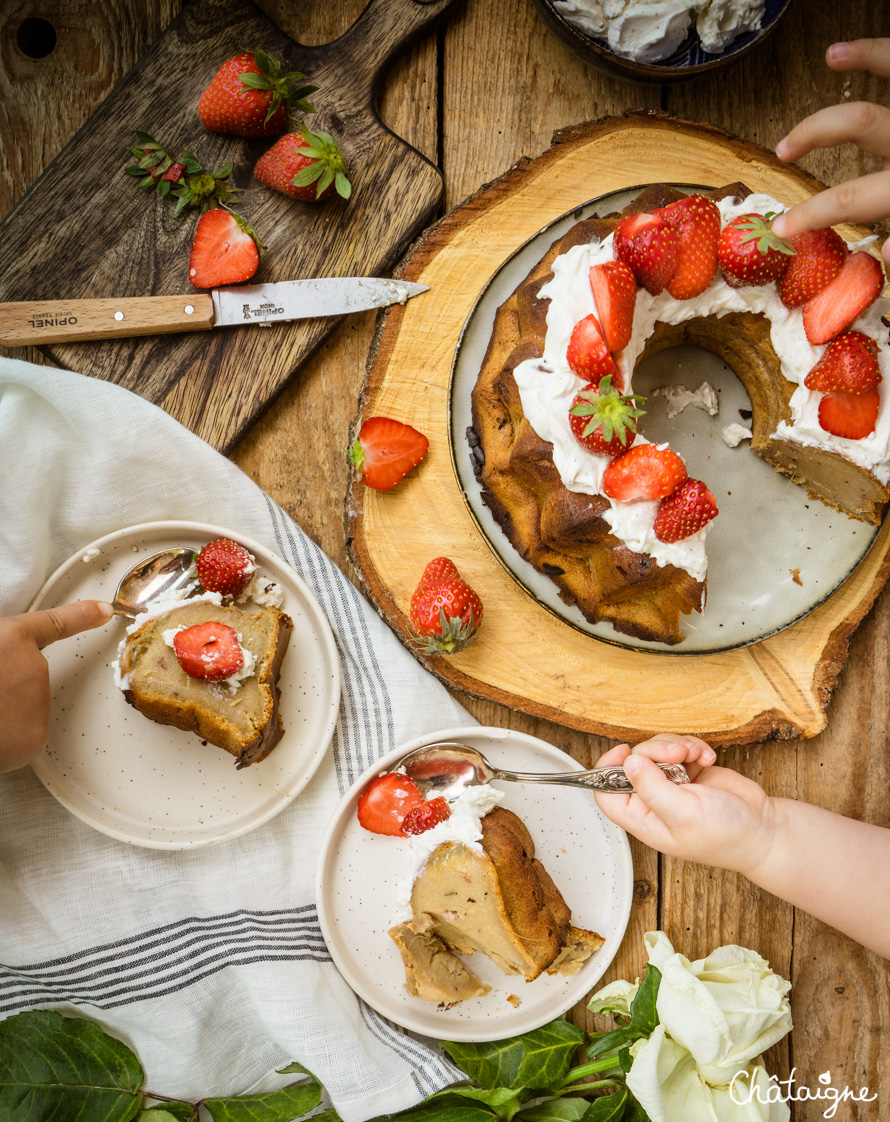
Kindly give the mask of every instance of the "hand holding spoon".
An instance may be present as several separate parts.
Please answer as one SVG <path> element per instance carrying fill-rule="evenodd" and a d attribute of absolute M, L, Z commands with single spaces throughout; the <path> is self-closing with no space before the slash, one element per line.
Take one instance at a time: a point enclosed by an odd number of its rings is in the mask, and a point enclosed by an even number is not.
<path fill-rule="evenodd" d="M 623 768 L 616 765 L 571 773 L 519 773 L 496 768 L 477 750 L 461 744 L 444 742 L 415 749 L 395 764 L 393 770 L 400 768 L 413 780 L 426 798 L 441 796 L 453 802 L 467 787 L 486 784 L 493 779 L 522 782 L 563 785 L 601 792 L 632 793 L 633 787 Z M 682 764 L 658 764 L 672 782 L 682 784 L 691 782 Z"/>

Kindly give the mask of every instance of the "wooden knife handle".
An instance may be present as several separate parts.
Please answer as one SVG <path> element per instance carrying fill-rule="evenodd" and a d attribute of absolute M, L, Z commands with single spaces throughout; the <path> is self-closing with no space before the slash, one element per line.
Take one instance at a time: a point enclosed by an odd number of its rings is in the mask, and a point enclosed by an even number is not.
<path fill-rule="evenodd" d="M 214 317 L 211 295 L 203 293 L 114 299 L 79 299 L 6 303 L 0 304 L 0 343 L 7 346 L 20 346 L 119 338 L 212 329 Z"/>

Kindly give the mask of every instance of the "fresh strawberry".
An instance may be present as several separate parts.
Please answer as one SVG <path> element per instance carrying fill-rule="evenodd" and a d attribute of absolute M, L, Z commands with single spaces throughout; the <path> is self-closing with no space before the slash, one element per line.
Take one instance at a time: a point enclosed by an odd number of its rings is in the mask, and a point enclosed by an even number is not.
<path fill-rule="evenodd" d="M 874 432 L 880 401 L 878 390 L 874 389 L 860 394 L 838 393 L 826 393 L 820 401 L 818 411 L 819 424 L 824 430 L 837 436 L 855 440 L 862 439 Z"/>
<path fill-rule="evenodd" d="M 409 812 L 424 805 L 423 796 L 413 780 L 400 773 L 393 772 L 375 776 L 358 798 L 357 815 L 360 825 L 371 832 L 394 836 L 406 836 L 402 825 Z"/>
<path fill-rule="evenodd" d="M 589 278 L 601 331 L 608 350 L 614 354 L 626 347 L 631 338 L 637 291 L 636 279 L 630 267 L 623 262 L 615 260 L 592 266 L 589 271 Z"/>
<path fill-rule="evenodd" d="M 277 60 L 262 51 L 241 53 L 225 61 L 201 96 L 198 105 L 199 116 L 205 127 L 219 133 L 249 137 L 268 137 L 280 132 L 286 123 L 288 104 L 309 113 L 315 111 L 304 97 L 318 88 L 313 86 L 296 87 L 296 82 L 305 76 L 297 72 L 285 73 Z"/>
<path fill-rule="evenodd" d="M 829 227 L 792 236 L 788 239 L 796 251 L 778 284 L 779 295 L 785 307 L 794 308 L 807 302 L 830 283 L 840 271 L 849 253 L 846 243 L 834 230 Z"/>
<path fill-rule="evenodd" d="M 705 484 L 698 480 L 688 478 L 671 494 L 662 499 L 659 505 L 654 524 L 655 535 L 662 542 L 671 543 L 685 539 L 698 532 L 714 518 L 718 513 L 715 497 Z"/>
<path fill-rule="evenodd" d="M 405 834 L 414 835 L 421 834 L 447 820 L 451 815 L 450 806 L 444 797 L 439 796 L 414 807 L 408 811 L 403 821 L 402 829 Z"/>
<path fill-rule="evenodd" d="M 718 243 L 718 258 L 726 282 L 733 287 L 764 285 L 781 277 L 795 252 L 791 242 L 773 234 L 771 220 L 774 215 L 770 212 L 765 215 L 754 213 L 740 215 L 727 224 L 722 230 Z"/>
<path fill-rule="evenodd" d="M 682 458 L 672 449 L 649 443 L 634 446 L 609 463 L 604 472 L 602 482 L 603 492 L 609 497 L 622 502 L 633 502 L 660 499 L 674 492 L 688 476 Z"/>
<path fill-rule="evenodd" d="M 586 381 L 598 381 L 605 376 L 611 376 L 620 382 L 620 374 L 604 339 L 597 317 L 591 313 L 575 324 L 566 352 L 566 361 L 575 374 Z"/>
<path fill-rule="evenodd" d="M 658 215 L 641 213 L 628 216 L 619 222 L 614 231 L 613 244 L 615 257 L 629 266 L 638 281 L 653 295 L 657 295 L 664 289 L 676 270 L 680 257 L 680 245 L 676 233 Z"/>
<path fill-rule="evenodd" d="M 720 235 L 720 211 L 714 202 L 696 194 L 692 194 L 654 212 L 669 227 L 674 230 L 678 238 L 680 249 L 678 264 L 666 286 L 670 295 L 679 300 L 688 299 L 698 295 L 710 285 L 717 273 L 718 265 L 717 248 Z"/>
<path fill-rule="evenodd" d="M 214 288 L 222 285 L 242 283 L 254 275 L 258 267 L 260 246 L 256 234 L 241 217 L 226 209 L 211 209 L 200 217 L 191 250 L 189 262 L 189 281 L 197 288 Z"/>
<path fill-rule="evenodd" d="M 254 173 L 258 181 L 293 198 L 305 201 L 320 201 L 328 197 L 335 191 L 346 200 L 351 196 L 351 185 L 345 174 L 345 163 L 339 146 L 330 134 L 323 131 L 311 132 L 304 127 L 299 133 L 290 133 L 281 137 L 257 162 Z"/>
<path fill-rule="evenodd" d="M 580 444 L 592 453 L 614 457 L 625 451 L 631 444 L 637 431 L 637 418 L 644 415 L 644 411 L 635 406 L 643 399 L 636 395 L 622 395 L 612 388 L 611 378 L 607 376 L 597 385 L 591 384 L 576 395 L 569 411 L 570 428 Z"/>
<path fill-rule="evenodd" d="M 830 342 L 821 358 L 807 375 L 804 383 L 807 388 L 825 393 L 834 392 L 860 394 L 875 389 L 882 379 L 877 359 L 878 345 L 872 338 L 859 332 L 848 331 L 838 336 Z"/>
<path fill-rule="evenodd" d="M 463 650 L 475 641 L 483 613 L 483 606 L 479 597 L 461 577 L 456 567 L 450 559 L 442 557 L 433 560 L 426 567 L 411 600 L 410 611 L 410 632 L 419 650 L 425 654 L 453 654 Z"/>
<path fill-rule="evenodd" d="M 229 626 L 215 620 L 193 625 L 177 632 L 173 639 L 173 649 L 180 666 L 192 678 L 210 681 L 218 681 L 228 678 L 244 665 L 244 655 L 235 630 Z"/>
<path fill-rule="evenodd" d="M 387 490 L 392 488 L 425 457 L 429 444 L 428 439 L 413 427 L 387 417 L 375 416 L 363 421 L 358 436 L 349 449 L 349 459 L 366 485 L 378 490 Z"/>
<path fill-rule="evenodd" d="M 830 283 L 802 306 L 804 331 L 810 343 L 816 345 L 827 342 L 846 328 L 879 296 L 884 284 L 883 270 L 878 260 L 868 252 L 861 251 L 850 254 L 846 259 L 840 271 Z"/>
<path fill-rule="evenodd" d="M 252 581 L 256 568 L 254 557 L 241 545 L 229 538 L 220 538 L 207 543 L 196 556 L 196 565 L 198 578 L 203 589 L 209 592 L 217 592 L 224 596 L 233 597 L 241 595 Z"/>

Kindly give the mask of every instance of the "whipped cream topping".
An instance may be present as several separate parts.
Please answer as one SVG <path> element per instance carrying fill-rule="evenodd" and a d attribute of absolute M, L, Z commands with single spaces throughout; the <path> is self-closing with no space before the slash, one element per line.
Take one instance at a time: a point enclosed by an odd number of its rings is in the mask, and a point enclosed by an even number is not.
<path fill-rule="evenodd" d="M 725 427 L 722 431 L 722 438 L 724 442 L 728 447 L 733 448 L 737 447 L 742 441 L 752 439 L 753 435 L 752 430 L 736 422 Z"/>
<path fill-rule="evenodd" d="M 278 583 L 255 572 L 251 582 L 240 596 L 236 597 L 236 603 L 240 604 L 251 601 L 258 605 L 279 608 L 283 607 L 284 597 L 284 591 Z"/>
<path fill-rule="evenodd" d="M 673 419 L 685 410 L 689 406 L 694 406 L 706 412 L 711 416 L 716 416 L 719 411 L 719 401 L 716 392 L 709 382 L 704 381 L 696 391 L 691 391 L 684 385 L 673 386 L 668 385 L 652 389 L 652 396 L 664 396 L 666 400 L 666 411 L 668 419 Z"/>
<path fill-rule="evenodd" d="M 776 284 L 730 288 L 719 273 L 706 290 L 692 299 L 676 300 L 666 290 L 654 297 L 643 287 L 638 288 L 631 339 L 626 348 L 612 357 L 629 387 L 636 362 L 659 321 L 675 324 L 699 317 L 749 311 L 765 315 L 771 324 L 771 340 L 786 380 L 799 384 L 790 401 L 791 423 L 781 422 L 773 436 L 809 446 L 827 448 L 870 471 L 885 484 L 890 480 L 890 408 L 886 405 L 890 375 L 890 348 L 881 318 L 890 308 L 890 300 L 880 297 L 848 328 L 873 336 L 881 344 L 878 360 L 883 380 L 879 388 L 881 402 L 874 435 L 860 440 L 842 439 L 824 431 L 818 423 L 819 392 L 806 389 L 803 380 L 827 348 L 810 344 L 805 335 L 801 308 L 789 309 L 781 303 Z M 565 356 L 575 323 L 596 311 L 588 274 L 591 266 L 614 259 L 612 233 L 605 240 L 574 246 L 553 262 L 553 278 L 539 289 L 539 297 L 550 299 L 543 357 L 522 362 L 513 370 L 525 415 L 537 435 L 553 444 L 553 461 L 567 489 L 598 496 L 609 457 L 591 454 L 576 441 L 569 423 L 569 409 L 575 395 L 586 384 L 571 371 Z M 712 522 L 691 537 L 670 545 L 659 541 L 652 530 L 658 502 L 628 504 L 609 499 L 611 509 L 602 514 L 616 536 L 632 551 L 649 554 L 660 566 L 672 564 L 703 581 L 707 568 L 704 540 Z M 755 193 L 742 200 L 729 197 L 718 202 L 722 227 L 741 214 L 779 212 L 786 207 L 770 196 Z M 647 443 L 639 433 L 632 444 Z"/>
<path fill-rule="evenodd" d="M 555 0 L 554 9 L 588 35 L 605 40 L 613 52 L 638 62 L 653 63 L 668 58 L 687 38 L 693 19 L 703 49 L 710 53 L 720 53 L 742 33 L 760 29 L 765 12 L 765 0 Z"/>

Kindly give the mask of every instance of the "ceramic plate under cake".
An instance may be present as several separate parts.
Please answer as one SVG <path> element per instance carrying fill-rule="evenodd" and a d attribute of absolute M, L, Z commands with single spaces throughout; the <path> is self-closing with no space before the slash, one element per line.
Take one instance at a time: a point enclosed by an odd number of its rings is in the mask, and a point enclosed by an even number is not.
<path fill-rule="evenodd" d="M 308 783 L 330 746 L 340 700 L 340 670 L 334 639 L 322 609 L 308 587 L 287 564 L 269 550 L 236 531 L 197 523 L 159 522 L 130 527 L 97 540 L 77 552 L 50 577 L 31 606 L 35 609 L 86 598 L 111 600 L 121 577 L 140 559 L 169 547 L 183 545 L 197 549 L 217 537 L 232 537 L 254 554 L 260 575 L 271 577 L 284 591 L 283 611 L 293 619 L 294 628 L 279 678 L 283 738 L 265 760 L 237 771 L 234 756 L 186 732 L 150 721 L 129 705 L 114 681 L 112 666 L 128 622 L 117 617 L 107 625 L 45 648 L 54 692 L 48 747 L 31 765 L 45 786 L 70 811 L 93 827 L 117 839 L 152 848 L 177 849 L 220 843 L 255 829 L 285 809 Z"/>
<path fill-rule="evenodd" d="M 640 431 L 653 443 L 669 442 L 685 459 L 690 477 L 703 479 L 715 495 L 720 512 L 707 537 L 708 571 L 707 603 L 703 614 L 693 613 L 681 618 L 684 641 L 673 647 L 620 634 L 607 622 L 590 624 L 576 607 L 563 604 L 555 584 L 517 554 L 483 501 L 466 434 L 472 423 L 471 395 L 489 342 L 497 310 L 553 244 L 581 219 L 619 212 L 644 188 L 634 187 L 596 198 L 551 223 L 517 250 L 491 278 L 467 319 L 455 354 L 449 396 L 449 432 L 453 465 L 473 518 L 501 564 L 540 605 L 572 626 L 601 640 L 627 647 L 676 655 L 713 653 L 754 643 L 786 628 L 818 607 L 851 576 L 876 540 L 880 528 L 850 518 L 820 503 L 752 453 L 747 441 L 732 449 L 722 440 L 723 429 L 734 422 L 750 427 L 750 401 L 740 381 L 728 366 L 714 354 L 690 345 L 663 350 L 636 366 L 633 391 L 646 397 Z M 654 388 L 683 385 L 694 391 L 706 380 L 716 389 L 720 408 L 715 418 L 693 405 L 668 420 L 666 397 L 653 395 Z M 687 191 L 711 189 L 689 185 L 673 185 Z"/>
<path fill-rule="evenodd" d="M 521 733 L 491 727 L 471 726 L 429 734 L 407 743 L 382 758 L 350 788 L 335 812 L 323 844 L 317 878 L 317 900 L 321 931 L 336 966 L 355 992 L 379 1013 L 405 1028 L 439 1039 L 480 1041 L 502 1039 L 546 1024 L 583 998 L 603 975 L 619 948 L 628 921 L 633 893 L 633 871 L 627 835 L 600 812 L 591 792 L 566 787 L 513 783 L 494 783 L 506 793 L 500 805 L 516 813 L 529 828 L 538 856 L 571 907 L 574 925 L 597 931 L 606 941 L 573 977 L 543 975 L 529 984 L 520 975 L 505 975 L 478 952 L 465 961 L 473 972 L 493 989 L 487 995 L 445 1008 L 409 995 L 404 988 L 405 972 L 400 953 L 387 932 L 399 919 L 398 891 L 410 876 L 405 839 L 369 833 L 359 825 L 356 815 L 357 797 L 372 777 L 391 768 L 410 749 L 444 740 L 461 742 L 482 751 L 494 764 L 521 771 L 554 772 L 580 770 L 576 761 L 548 743 Z M 506 1000 L 512 995 L 519 999 L 518 1008 Z"/>

